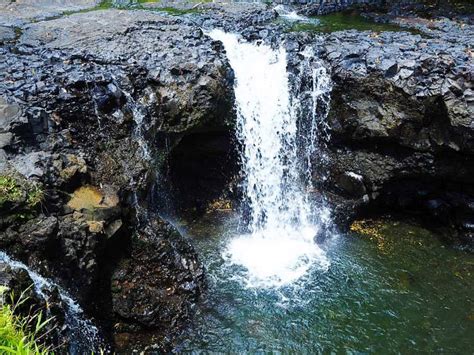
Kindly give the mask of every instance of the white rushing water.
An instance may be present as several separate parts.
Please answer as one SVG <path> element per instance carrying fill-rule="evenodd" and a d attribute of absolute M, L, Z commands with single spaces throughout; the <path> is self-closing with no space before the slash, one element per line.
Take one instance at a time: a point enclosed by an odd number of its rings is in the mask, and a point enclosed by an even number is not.
<path fill-rule="evenodd" d="M 230 263 L 243 266 L 246 271 L 245 283 L 250 287 L 276 287 L 290 284 L 304 275 L 315 265 L 327 269 L 329 262 L 324 253 L 314 241 L 320 227 L 306 193 L 308 179 L 305 167 L 306 152 L 302 154 L 298 147 L 298 133 L 297 106 L 290 93 L 286 53 L 283 46 L 276 50 L 262 43 L 247 43 L 234 34 L 213 30 L 209 34 L 212 38 L 222 42 L 236 77 L 235 88 L 237 116 L 237 137 L 243 146 L 242 159 L 244 178 L 244 194 L 249 207 L 249 234 L 234 237 L 227 246 L 224 256 Z"/>
<path fill-rule="evenodd" d="M 310 18 L 305 16 L 299 15 L 296 11 L 289 9 L 285 6 L 280 4 L 280 5 L 275 6 L 274 9 L 278 14 L 282 18 L 291 22 L 296 22 L 315 23 L 319 23 L 318 19 Z"/>
<path fill-rule="evenodd" d="M 33 282 L 35 292 L 47 302 L 48 296 L 45 292 L 57 288 L 62 302 L 65 306 L 65 324 L 69 332 L 68 336 L 71 340 L 70 348 L 67 350 L 72 354 L 80 354 L 95 348 L 103 342 L 97 328 L 91 321 L 86 318 L 80 305 L 76 303 L 66 291 L 53 282 L 44 278 L 29 268 L 24 264 L 18 261 L 12 259 L 5 253 L 0 250 L 0 261 L 7 264 L 14 269 L 22 269 L 26 271 Z"/>

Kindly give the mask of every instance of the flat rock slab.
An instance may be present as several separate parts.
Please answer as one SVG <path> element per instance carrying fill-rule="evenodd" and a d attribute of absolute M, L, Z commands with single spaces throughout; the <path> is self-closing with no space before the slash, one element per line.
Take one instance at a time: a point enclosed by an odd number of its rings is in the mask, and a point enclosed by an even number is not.
<path fill-rule="evenodd" d="M 16 36 L 15 32 L 13 28 L 4 26 L 0 26 L 0 44 L 6 42 L 13 40 Z"/>
<path fill-rule="evenodd" d="M 136 10 L 137 11 L 109 9 L 111 10 L 101 10 L 83 13 L 73 14 L 49 21 L 45 21 L 32 24 L 26 26 L 23 34 L 20 39 L 20 43 L 30 46 L 35 46 L 40 45 L 52 49 L 63 49 L 86 50 L 91 52 L 95 52 L 100 56 L 104 55 L 99 48 L 94 48 L 98 42 L 105 43 L 112 41 L 115 43 L 127 32 L 132 32 L 131 26 L 138 30 L 137 26 L 146 27 L 142 24 L 148 21 L 161 21 L 163 25 L 176 23 L 175 19 L 168 17 L 164 17 L 152 12 Z M 141 38 L 145 42 L 153 41 L 153 38 Z M 137 52 L 136 49 L 130 49 L 131 52 Z"/>
<path fill-rule="evenodd" d="M 46 19 L 50 17 L 58 16 L 67 11 L 78 11 L 93 7 L 99 4 L 101 0 L 17 0 L 13 2 L 9 0 L 0 0 L 0 25 L 7 26 L 20 26 L 33 21 Z"/>

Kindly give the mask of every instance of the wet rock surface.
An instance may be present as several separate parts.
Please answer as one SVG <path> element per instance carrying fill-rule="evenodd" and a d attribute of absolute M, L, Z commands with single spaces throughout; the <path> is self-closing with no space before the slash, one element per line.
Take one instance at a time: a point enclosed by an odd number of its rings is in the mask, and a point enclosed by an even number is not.
<path fill-rule="evenodd" d="M 148 203 L 156 198 L 156 178 L 169 153 L 186 134 L 225 130 L 232 124 L 232 74 L 221 47 L 204 35 L 199 28 L 151 12 L 110 10 L 72 15 L 66 18 L 29 24 L 18 39 L 0 48 L 1 175 L 8 195 L 1 207 L 0 248 L 44 275 L 58 281 L 101 323 L 113 339 L 123 339 L 122 332 L 128 337 L 126 348 L 139 350 L 152 345 L 159 349 L 168 349 L 173 334 L 177 334 L 192 313 L 192 307 L 205 285 L 197 256 L 187 241 L 154 214 L 157 207 Z M 155 308 L 148 317 L 143 315 L 151 297 L 156 298 Z M 29 202 L 33 192 L 30 183 L 38 188 L 38 201 Z M 139 337 L 144 331 L 153 332 L 154 337 Z M 118 319 L 121 327 L 113 327 Z"/>
<path fill-rule="evenodd" d="M 175 229 L 162 221 L 157 220 L 152 223 L 159 225 L 152 228 L 147 228 L 138 232 L 133 241 L 131 256 L 120 261 L 113 273 L 111 282 L 112 292 L 112 303 L 113 311 L 121 318 L 114 326 L 117 351 L 128 352 L 133 349 L 146 348 L 151 345 L 148 349 L 159 348 L 170 350 L 169 340 L 165 337 L 169 332 L 170 327 L 176 329 L 178 325 L 188 321 L 194 306 L 202 290 L 204 281 L 204 270 L 197 260 L 197 256 L 190 245 L 186 243 Z M 136 328 L 149 330 L 146 335 L 138 332 Z M 168 253 L 171 248 L 175 253 Z M 151 248 L 154 252 L 148 253 Z M 156 273 L 157 268 L 160 272 Z"/>
<path fill-rule="evenodd" d="M 429 32 L 434 36 L 429 38 L 402 32 L 384 32 L 380 33 L 348 31 L 337 32 L 318 39 L 320 55 L 332 70 L 333 87 L 328 121 L 330 133 L 328 168 L 331 172 L 326 187 L 345 198 L 349 207 L 341 213 L 348 222 L 357 210 L 369 211 L 372 205 L 390 210 L 415 211 L 437 226 L 454 226 L 457 232 L 449 232 L 453 241 L 472 247 L 472 204 L 474 200 L 471 162 L 474 151 L 474 104 L 473 100 L 474 76 L 474 57 L 471 51 L 473 25 L 457 26 L 458 31 Z M 358 179 L 347 179 L 352 174 L 358 174 Z M 338 208 L 342 208 L 340 199 L 336 197 Z"/>
<path fill-rule="evenodd" d="M 118 351 L 169 351 L 175 334 L 182 330 L 205 287 L 203 272 L 193 248 L 157 212 L 191 208 L 204 211 L 209 201 L 218 197 L 238 171 L 233 135 L 233 74 L 221 44 L 208 38 L 203 31 L 215 27 L 240 32 L 246 40 L 263 40 L 277 46 L 284 40 L 291 75 L 297 75 L 307 47 L 313 47 L 312 61 L 326 66 L 332 73 L 333 85 L 330 112 L 326 122 L 329 135 L 325 160 L 315 157 L 315 182 L 325 181 L 321 187 L 333 204 L 337 225 L 346 226 L 357 215 L 378 210 L 411 210 L 457 232 L 453 239 L 472 246 L 474 218 L 473 152 L 474 144 L 473 26 L 445 20 L 418 28 L 431 37 L 398 32 L 283 33 L 283 27 L 273 22 L 278 13 L 263 4 L 199 4 L 196 12 L 177 17 L 144 10 L 100 10 L 37 22 L 42 18 L 65 11 L 38 6 L 42 11 L 13 19 L 0 10 L 0 108 L 0 184 L 8 193 L 0 199 L 0 249 L 19 259 L 43 275 L 57 280 L 101 323 Z M 312 85 L 310 76 L 302 78 L 302 86 Z M 6 4 L 18 11 L 24 3 Z M 73 6 L 92 6 L 96 3 L 85 1 Z M 327 170 L 326 180 L 317 174 Z"/>

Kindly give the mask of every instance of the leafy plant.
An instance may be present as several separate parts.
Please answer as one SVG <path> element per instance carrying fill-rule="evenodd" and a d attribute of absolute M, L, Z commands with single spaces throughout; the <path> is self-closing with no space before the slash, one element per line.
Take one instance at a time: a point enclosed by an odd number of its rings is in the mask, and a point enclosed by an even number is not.
<path fill-rule="evenodd" d="M 45 194 L 43 189 L 41 185 L 34 183 L 30 185 L 27 195 L 27 203 L 29 207 L 34 207 L 41 203 L 44 199 Z"/>
<path fill-rule="evenodd" d="M 22 191 L 18 185 L 16 179 L 12 176 L 0 176 L 0 205 L 8 201 L 16 202 L 21 200 L 22 196 Z"/>
<path fill-rule="evenodd" d="M 28 208 L 31 208 L 35 207 L 44 200 L 44 190 L 41 184 L 37 182 L 29 181 L 19 175 L 12 173 L 13 174 L 0 175 L 0 207 L 8 202 L 10 203 L 23 205 Z"/>
<path fill-rule="evenodd" d="M 24 316 L 18 315 L 16 310 L 29 299 L 25 296 L 29 288 L 22 292 L 19 298 L 15 299 L 14 294 L 10 293 L 10 303 L 5 301 L 5 292 L 9 289 L 5 287 L 0 287 L 0 352 L 5 354 L 28 355 L 45 355 L 50 353 L 50 349 L 40 343 L 41 338 L 45 336 L 44 330 L 45 326 L 50 322 L 52 318 L 48 319 L 43 319 L 42 313 L 38 312 Z"/>

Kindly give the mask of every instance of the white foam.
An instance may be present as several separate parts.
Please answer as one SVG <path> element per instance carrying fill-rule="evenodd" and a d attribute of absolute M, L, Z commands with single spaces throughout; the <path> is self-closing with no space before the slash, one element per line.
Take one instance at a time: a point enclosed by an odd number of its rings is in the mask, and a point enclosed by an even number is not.
<path fill-rule="evenodd" d="M 288 10 L 285 6 L 281 5 L 277 5 L 273 10 L 277 11 L 278 15 L 283 18 L 290 21 L 307 22 L 311 22 L 311 18 L 310 20 L 309 18 L 304 16 L 298 15 L 296 11 L 292 11 Z"/>
<path fill-rule="evenodd" d="M 306 274 L 312 267 L 317 265 L 325 271 L 329 266 L 329 262 L 324 253 L 314 241 L 313 239 L 316 232 L 315 228 L 308 227 L 298 230 L 289 229 L 285 230 L 269 228 L 252 234 L 239 236 L 231 240 L 224 255 L 227 260 L 233 264 L 242 265 L 247 271 L 245 275 L 245 284 L 249 287 L 277 287 L 291 284 Z"/>
<path fill-rule="evenodd" d="M 209 34 L 212 38 L 222 41 L 230 63 L 235 73 L 236 82 L 234 87 L 238 117 L 237 122 L 237 136 L 243 146 L 242 159 L 242 168 L 245 176 L 244 191 L 249 207 L 250 220 L 248 226 L 250 234 L 236 236 L 229 242 L 223 256 L 229 263 L 243 266 L 246 271 L 246 285 L 252 287 L 276 287 L 289 284 L 300 278 L 314 266 L 328 267 L 329 262 L 314 240 L 318 230 L 318 225 L 312 217 L 312 209 L 306 194 L 306 172 L 303 163 L 306 159 L 306 151 L 302 154 L 298 146 L 297 112 L 290 93 L 287 69 L 286 52 L 283 46 L 274 49 L 263 43 L 248 43 L 241 40 L 239 36 L 214 29 Z"/>

